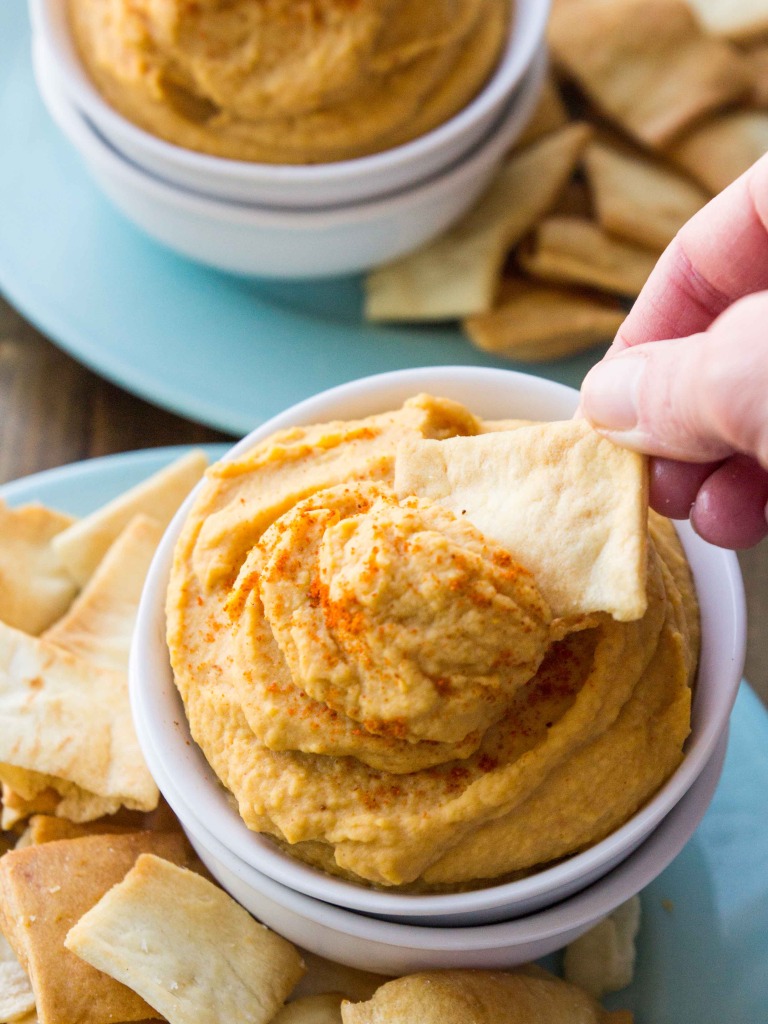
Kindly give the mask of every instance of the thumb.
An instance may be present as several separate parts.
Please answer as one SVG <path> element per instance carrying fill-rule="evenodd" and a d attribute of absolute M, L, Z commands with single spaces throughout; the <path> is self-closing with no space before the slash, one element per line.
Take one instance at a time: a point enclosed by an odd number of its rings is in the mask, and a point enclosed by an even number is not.
<path fill-rule="evenodd" d="M 650 454 L 687 462 L 712 462 L 738 452 L 750 455 L 768 468 L 768 306 L 768 292 L 742 298 L 716 319 L 707 331 L 684 338 L 637 345 L 605 359 L 591 370 L 582 385 L 581 404 L 582 414 L 600 431 L 620 445 Z"/>

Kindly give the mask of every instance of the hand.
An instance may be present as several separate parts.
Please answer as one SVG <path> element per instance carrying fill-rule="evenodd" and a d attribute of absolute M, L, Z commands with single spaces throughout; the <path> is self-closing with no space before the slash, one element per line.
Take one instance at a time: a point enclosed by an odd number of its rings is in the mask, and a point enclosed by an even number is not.
<path fill-rule="evenodd" d="M 581 412 L 599 431 L 624 446 L 656 456 L 651 465 L 651 503 L 656 510 L 675 519 L 689 517 L 698 534 L 723 547 L 748 547 L 768 534 L 767 508 L 768 498 L 768 154 L 688 222 L 660 259 L 604 360 L 589 372 L 582 387 Z"/>

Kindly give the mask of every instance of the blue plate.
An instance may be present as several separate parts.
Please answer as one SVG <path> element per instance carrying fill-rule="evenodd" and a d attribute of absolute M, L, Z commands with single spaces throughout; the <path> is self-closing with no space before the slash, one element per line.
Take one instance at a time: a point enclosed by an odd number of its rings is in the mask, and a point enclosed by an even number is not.
<path fill-rule="evenodd" d="M 675 861 L 642 894 L 643 911 L 636 976 L 632 986 L 606 1001 L 613 1008 L 632 1008 L 639 1024 L 768 1024 L 768 713 L 753 692 L 743 683 L 732 717 L 729 748 L 723 773 L 715 798 L 696 833 Z M 74 514 L 84 514 L 142 479 L 185 449 L 166 448 L 96 459 L 28 477 L 0 489 L 0 495 L 15 504 L 36 499 Z M 224 449 L 209 449 L 212 458 Z"/>
<path fill-rule="evenodd" d="M 318 391 L 367 374 L 414 366 L 454 364 L 525 366 L 491 359 L 471 346 L 455 326 L 396 329 L 365 325 L 361 315 L 361 287 L 358 277 L 311 283 L 243 280 L 190 263 L 145 237 L 110 206 L 88 177 L 77 156 L 54 127 L 40 101 L 32 78 L 28 21 L 23 0 L 0 0 L 0 290 L 55 343 L 106 377 L 155 403 L 232 433 L 242 434 L 286 407 Z M 597 357 L 595 353 L 540 366 L 536 372 L 576 387 Z"/>

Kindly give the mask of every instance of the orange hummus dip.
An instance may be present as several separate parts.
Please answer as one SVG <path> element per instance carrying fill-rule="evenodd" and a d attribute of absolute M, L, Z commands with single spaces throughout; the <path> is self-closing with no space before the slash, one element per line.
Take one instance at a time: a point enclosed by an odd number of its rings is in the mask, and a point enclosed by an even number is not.
<path fill-rule="evenodd" d="M 397 445 L 415 438 L 443 439 L 514 428 L 515 424 L 484 423 L 456 402 L 419 395 L 397 410 L 353 422 L 335 422 L 281 431 L 238 458 L 211 467 L 178 541 L 167 600 L 167 634 L 173 669 L 194 737 L 223 785 L 233 794 L 247 827 L 274 837 L 297 857 L 330 872 L 369 884 L 439 890 L 517 875 L 581 850 L 619 827 L 651 796 L 679 764 L 689 729 L 691 686 L 698 650 L 698 614 L 691 576 L 671 524 L 653 514 L 649 528 L 646 612 L 634 621 L 617 621 L 604 611 L 570 620 L 555 617 L 531 573 L 473 524 L 425 498 L 396 495 L 393 486 Z"/>
<path fill-rule="evenodd" d="M 446 121 L 469 103 L 490 77 L 504 47 L 510 13 L 508 0 L 276 0 L 69 0 L 70 21 L 79 54 L 95 85 L 114 108 L 142 128 L 178 146 L 226 158 L 269 163 L 304 164 L 339 161 L 375 153 L 412 140 Z"/>

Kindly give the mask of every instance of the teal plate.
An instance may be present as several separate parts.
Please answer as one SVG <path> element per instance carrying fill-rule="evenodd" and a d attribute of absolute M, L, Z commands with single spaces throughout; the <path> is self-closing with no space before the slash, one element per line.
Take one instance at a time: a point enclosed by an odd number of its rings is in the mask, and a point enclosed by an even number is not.
<path fill-rule="evenodd" d="M 229 276 L 189 262 L 149 240 L 113 209 L 89 178 L 78 157 L 51 122 L 33 84 L 27 14 L 22 0 L 0 0 L 0 291 L 59 346 L 112 381 L 164 407 L 234 434 L 242 434 L 286 407 L 318 391 L 361 376 L 413 366 L 469 364 L 531 369 L 525 365 L 494 360 L 472 347 L 455 326 L 395 329 L 365 325 L 361 315 L 362 292 L 359 277 L 319 282 L 265 282 Z M 537 373 L 576 387 L 597 357 L 595 353 L 538 366 Z"/>
<path fill-rule="evenodd" d="M 611 1007 L 633 1009 L 639 1024 L 768 1024 L 768 713 L 753 692 L 743 684 L 732 714 L 728 756 L 715 798 L 698 829 L 676 860 L 642 894 L 643 910 L 636 975 L 632 986 L 606 1000 Z M 74 514 L 86 513 L 159 468 L 184 449 L 156 449 L 83 462 L 23 479 L 0 489 L 0 494 L 13 504 L 34 499 Z M 216 456 L 221 447 L 209 451 Z"/>

